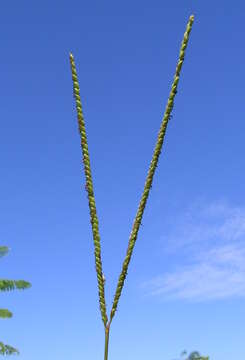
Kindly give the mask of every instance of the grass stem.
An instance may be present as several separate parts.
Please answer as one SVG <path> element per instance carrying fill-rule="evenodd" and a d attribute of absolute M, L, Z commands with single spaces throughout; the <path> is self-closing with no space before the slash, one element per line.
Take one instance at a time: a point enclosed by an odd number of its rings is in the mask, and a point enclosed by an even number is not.
<path fill-rule="evenodd" d="M 104 360 L 108 360 L 108 349 L 109 339 L 109 335 L 110 327 L 107 325 L 105 329 L 105 347 Z"/>

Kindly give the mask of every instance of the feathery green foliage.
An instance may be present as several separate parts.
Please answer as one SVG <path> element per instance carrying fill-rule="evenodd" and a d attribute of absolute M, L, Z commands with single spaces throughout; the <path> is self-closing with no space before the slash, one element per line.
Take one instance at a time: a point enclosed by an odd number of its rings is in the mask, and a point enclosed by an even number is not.
<path fill-rule="evenodd" d="M 194 351 L 190 353 L 186 360 L 209 360 L 209 357 L 205 357 L 201 356 L 199 352 L 198 351 Z"/>
<path fill-rule="evenodd" d="M 8 253 L 9 249 L 8 247 L 4 246 L 0 246 L 0 257 L 2 257 Z"/>
<path fill-rule="evenodd" d="M 0 309 L 0 317 L 3 318 L 11 318 L 13 314 L 8 310 L 6 309 Z"/>
<path fill-rule="evenodd" d="M 209 360 L 209 357 L 205 357 L 201 356 L 199 352 L 197 351 L 192 351 L 187 358 L 183 359 L 186 360 Z M 185 349 L 180 355 L 182 356 L 187 354 L 187 352 Z"/>
<path fill-rule="evenodd" d="M 86 181 L 86 188 L 88 195 L 91 222 L 93 235 L 95 254 L 95 262 L 99 293 L 99 301 L 102 319 L 105 327 L 105 352 L 104 359 L 107 360 L 108 354 L 109 331 L 111 322 L 115 314 L 126 276 L 128 267 L 136 240 L 139 228 L 153 179 L 154 173 L 157 166 L 158 160 L 161 150 L 165 133 L 170 115 L 174 105 L 174 99 L 177 92 L 177 87 L 188 41 L 194 18 L 193 14 L 189 19 L 181 46 L 179 57 L 173 82 L 160 129 L 149 171 L 146 180 L 142 197 L 138 209 L 129 241 L 126 256 L 122 266 L 122 270 L 118 282 L 110 315 L 110 319 L 109 322 L 106 312 L 106 307 L 104 291 L 104 285 L 102 267 L 100 240 L 98 224 L 92 180 L 85 125 L 80 96 L 80 91 L 74 58 L 70 52 L 70 60 L 73 84 L 73 93 L 76 103 L 77 117 L 81 139 L 81 143 Z"/>
<path fill-rule="evenodd" d="M 12 280 L 0 279 L 0 291 L 7 291 L 17 289 L 25 289 L 31 287 L 30 283 L 23 280 Z M 13 347 L 8 345 L 6 345 L 1 342 L 0 343 L 0 354 L 2 355 L 19 354 L 19 351 Z M 0 309 L 0 318 L 11 318 L 13 314 L 8 310 L 6 309 Z M 0 246 L 0 257 L 1 257 L 7 254 L 9 250 L 9 248 L 5 246 Z"/>
<path fill-rule="evenodd" d="M 1 341 L 0 344 L 0 354 L 3 355 L 19 354 L 19 351 L 13 347 L 8 345 L 4 345 Z"/>

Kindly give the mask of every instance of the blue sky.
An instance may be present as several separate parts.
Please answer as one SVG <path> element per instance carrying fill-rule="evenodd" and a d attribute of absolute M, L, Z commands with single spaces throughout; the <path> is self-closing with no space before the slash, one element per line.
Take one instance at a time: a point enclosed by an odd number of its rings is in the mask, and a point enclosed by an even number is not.
<path fill-rule="evenodd" d="M 104 359 L 104 329 L 99 309 L 93 242 L 72 85 L 68 52 L 74 55 L 80 84 L 101 240 L 103 268 L 106 278 L 106 301 L 109 314 L 132 227 L 143 189 L 176 67 L 180 46 L 189 16 L 194 13 L 195 18 L 178 87 L 172 119 L 169 123 L 155 175 L 117 311 L 111 325 L 109 359 L 158 359 L 166 360 L 177 359 L 184 349 L 210 356 L 210 360 L 245 359 L 244 340 L 245 286 L 245 206 L 243 186 L 245 182 L 244 159 L 244 54 L 244 2 L 204 1 L 74 1 L 4 2 L 1 7 L 0 21 L 1 39 L 1 101 L 0 114 L 1 212 L 0 243 L 11 248 L 9 254 L 1 259 L 1 278 L 28 280 L 33 284 L 30 290 L 1 293 L 1 307 L 13 311 L 13 319 L 0 321 L 1 341 L 19 348 L 21 360 Z"/>

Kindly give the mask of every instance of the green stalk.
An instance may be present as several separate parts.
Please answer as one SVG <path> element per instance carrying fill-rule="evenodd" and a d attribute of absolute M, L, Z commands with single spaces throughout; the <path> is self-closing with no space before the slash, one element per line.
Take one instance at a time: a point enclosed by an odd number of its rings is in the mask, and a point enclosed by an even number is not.
<path fill-rule="evenodd" d="M 126 255 L 119 278 L 110 315 L 110 319 L 109 322 L 106 312 L 106 308 L 104 292 L 104 285 L 105 281 L 102 270 L 100 240 L 95 202 L 93 188 L 88 149 L 87 140 L 80 96 L 80 92 L 76 69 L 73 55 L 70 52 L 70 60 L 73 84 L 74 95 L 76 103 L 77 117 L 81 139 L 81 143 L 86 181 L 86 188 L 88 195 L 89 204 L 95 252 L 95 261 L 98 285 L 99 293 L 99 299 L 101 315 L 105 330 L 105 347 L 104 360 L 108 360 L 108 351 L 110 324 L 115 314 L 124 283 L 127 273 L 128 267 L 136 240 L 139 228 L 153 179 L 154 173 L 157 166 L 159 156 L 161 152 L 163 141 L 167 126 L 174 103 L 174 99 L 177 92 L 177 87 L 181 70 L 190 33 L 194 19 L 193 14 L 189 19 L 181 46 L 179 57 L 173 82 L 163 118 L 153 156 L 147 176 L 143 193 L 138 209 L 129 241 Z"/>
<path fill-rule="evenodd" d="M 105 349 L 104 356 L 104 360 L 107 360 L 108 358 L 108 352 L 109 336 L 110 326 L 106 326 L 105 331 Z"/>

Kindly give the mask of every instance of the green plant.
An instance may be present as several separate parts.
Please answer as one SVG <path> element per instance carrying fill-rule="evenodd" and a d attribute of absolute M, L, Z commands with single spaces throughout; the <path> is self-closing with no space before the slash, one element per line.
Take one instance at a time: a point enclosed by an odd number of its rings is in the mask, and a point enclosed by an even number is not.
<path fill-rule="evenodd" d="M 156 168 L 169 118 L 174 104 L 174 99 L 177 92 L 177 86 L 179 81 L 180 73 L 184 59 L 185 52 L 194 19 L 194 15 L 190 16 L 181 46 L 179 57 L 173 82 L 160 129 L 157 141 L 144 188 L 143 193 L 133 226 L 129 241 L 126 255 L 119 278 L 110 315 L 109 322 L 106 312 L 106 307 L 104 291 L 104 279 L 102 269 L 100 238 L 98 224 L 93 187 L 87 141 L 85 126 L 80 96 L 80 91 L 76 69 L 73 55 L 70 52 L 70 61 L 73 84 L 73 92 L 76 104 L 77 117 L 81 139 L 81 144 L 86 182 L 86 190 L 87 190 L 94 244 L 95 254 L 95 264 L 97 276 L 99 295 L 99 300 L 101 315 L 105 330 L 105 345 L 104 360 L 108 360 L 108 349 L 110 325 L 115 314 L 126 276 L 128 267 L 136 240 L 139 228 L 152 182 L 154 173 Z"/>
<path fill-rule="evenodd" d="M 0 291 L 7 291 L 17 289 L 25 289 L 31 287 L 30 283 L 23 280 L 12 280 L 0 279 Z M 3 344 L 3 342 L 0 342 L 0 354 L 2 355 L 19 354 L 19 351 L 11 346 Z M 6 309 L 0 309 L 0 318 L 11 318 L 13 314 L 8 310 Z M 1 257 L 7 254 L 9 250 L 9 248 L 5 246 L 0 246 L 0 257 Z"/>
<path fill-rule="evenodd" d="M 209 360 L 209 357 L 205 357 L 201 356 L 199 352 L 198 351 L 194 351 L 190 353 L 188 357 L 183 360 Z M 185 349 L 180 355 L 182 356 L 187 354 L 187 352 Z"/>
<path fill-rule="evenodd" d="M 199 352 L 195 351 L 194 351 L 190 353 L 186 360 L 209 360 L 209 357 L 205 357 L 201 356 Z"/>

